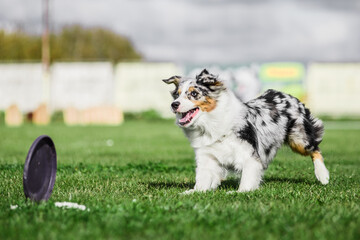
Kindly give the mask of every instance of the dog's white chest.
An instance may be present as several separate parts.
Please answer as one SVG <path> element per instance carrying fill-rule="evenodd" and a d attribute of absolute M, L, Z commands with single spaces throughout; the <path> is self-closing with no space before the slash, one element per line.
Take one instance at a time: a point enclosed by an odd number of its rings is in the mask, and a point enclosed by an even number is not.
<path fill-rule="evenodd" d="M 227 168 L 229 167 L 234 168 L 241 171 L 243 165 L 245 161 L 251 157 L 252 153 L 252 149 L 250 145 L 246 142 L 239 139 L 233 133 L 208 146 L 203 147 L 196 150 L 196 155 L 201 158 L 203 156 L 209 156 L 215 159 L 221 165 Z"/>

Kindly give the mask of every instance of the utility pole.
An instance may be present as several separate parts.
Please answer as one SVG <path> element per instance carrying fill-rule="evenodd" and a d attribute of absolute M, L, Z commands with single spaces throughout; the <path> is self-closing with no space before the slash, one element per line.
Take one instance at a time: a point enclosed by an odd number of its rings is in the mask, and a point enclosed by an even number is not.
<path fill-rule="evenodd" d="M 42 36 L 42 60 L 43 68 L 45 72 L 49 72 L 50 60 L 50 55 L 49 36 L 49 0 L 42 0 L 43 9 L 42 24 L 43 29 Z"/>
<path fill-rule="evenodd" d="M 50 122 L 49 106 L 50 100 L 50 56 L 49 33 L 49 0 L 42 0 L 42 70 L 43 74 L 42 82 L 43 80 L 42 89 L 42 104 L 34 111 L 33 118 L 33 122 L 36 124 L 45 125 Z"/>

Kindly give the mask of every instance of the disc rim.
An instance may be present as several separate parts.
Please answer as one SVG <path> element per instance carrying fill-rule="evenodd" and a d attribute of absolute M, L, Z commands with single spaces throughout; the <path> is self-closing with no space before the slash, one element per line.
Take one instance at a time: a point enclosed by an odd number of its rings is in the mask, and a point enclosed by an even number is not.
<path fill-rule="evenodd" d="M 24 190 L 25 197 L 37 202 L 43 201 L 47 201 L 50 197 L 55 183 L 56 178 L 57 162 L 57 156 L 55 147 L 54 143 L 51 138 L 47 135 L 41 135 L 35 139 L 30 148 L 27 155 L 24 166 L 23 178 L 23 182 Z M 34 160 L 34 156 L 40 146 L 41 141 L 42 142 L 50 147 L 51 153 L 50 159 L 51 165 L 51 170 L 49 182 L 47 186 L 45 191 L 41 194 L 42 193 L 37 193 L 31 192 L 28 184 L 29 172 L 30 163 Z"/>

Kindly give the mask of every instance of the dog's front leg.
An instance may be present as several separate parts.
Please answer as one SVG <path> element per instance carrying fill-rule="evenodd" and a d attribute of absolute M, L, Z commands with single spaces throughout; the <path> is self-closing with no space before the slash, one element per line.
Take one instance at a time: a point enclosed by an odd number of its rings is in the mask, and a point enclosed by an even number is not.
<path fill-rule="evenodd" d="M 216 159 L 208 155 L 202 155 L 200 154 L 196 156 L 196 161 L 197 165 L 196 170 L 196 182 L 194 188 L 195 189 L 188 190 L 184 192 L 184 194 L 188 194 L 197 191 L 206 192 L 204 191 L 212 190 L 216 189 L 220 184 L 224 174 L 224 170 L 220 165 Z"/>
<path fill-rule="evenodd" d="M 252 157 L 245 162 L 242 172 L 242 175 L 240 184 L 238 192 L 245 192 L 254 190 L 258 189 L 261 182 L 264 170 L 262 165 L 259 159 L 254 157 Z"/>

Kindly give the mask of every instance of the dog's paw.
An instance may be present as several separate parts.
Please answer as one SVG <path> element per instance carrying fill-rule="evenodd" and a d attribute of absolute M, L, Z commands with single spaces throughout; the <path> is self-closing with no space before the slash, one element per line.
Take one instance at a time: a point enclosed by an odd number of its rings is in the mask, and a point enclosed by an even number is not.
<path fill-rule="evenodd" d="M 189 189 L 191 190 L 187 190 L 179 194 L 184 195 L 188 195 L 193 193 L 197 190 L 193 189 Z"/>

